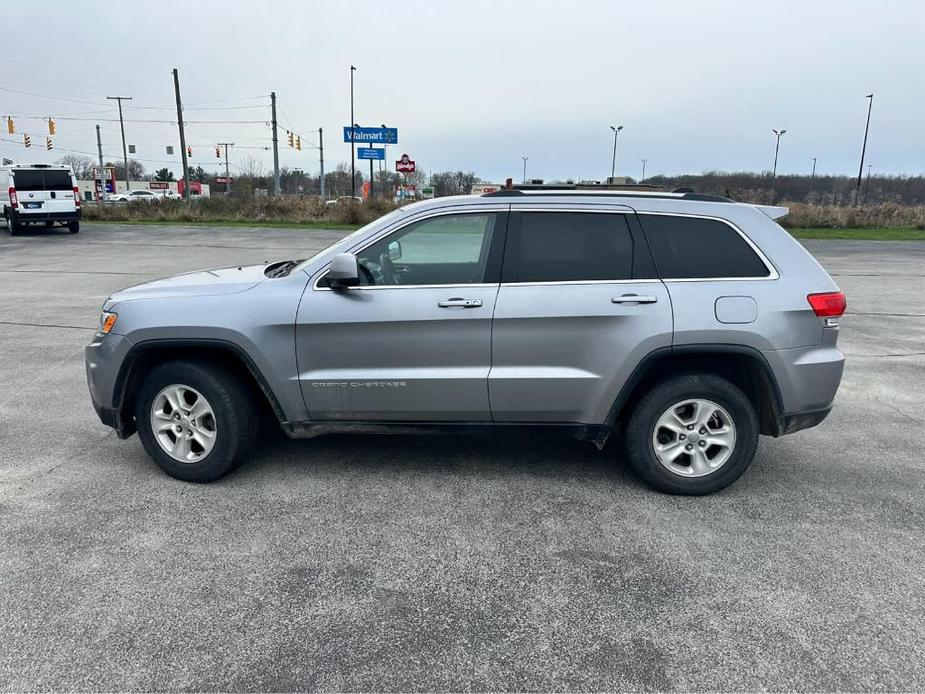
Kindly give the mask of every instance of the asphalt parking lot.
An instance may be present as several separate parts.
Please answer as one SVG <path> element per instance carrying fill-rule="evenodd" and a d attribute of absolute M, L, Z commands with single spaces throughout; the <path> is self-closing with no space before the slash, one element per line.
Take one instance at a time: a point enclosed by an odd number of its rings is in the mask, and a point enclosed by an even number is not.
<path fill-rule="evenodd" d="M 116 288 L 195 268 L 306 256 L 343 235 L 339 232 L 269 229 L 86 225 L 79 235 L 37 233 L 12 239 L 0 226 L 0 684 L 2 690 L 400 690 L 560 690 L 699 689 L 922 690 L 925 686 L 925 307 L 925 243 L 806 242 L 849 296 L 841 343 L 849 359 L 835 411 L 821 427 L 778 440 L 762 438 L 756 463 L 734 487 L 708 498 L 678 498 L 650 492 L 610 457 L 579 441 L 533 438 L 331 437 L 308 441 L 269 440 L 252 463 L 218 484 L 194 486 L 169 479 L 147 458 L 136 438 L 120 441 L 96 419 L 86 392 L 82 348 L 90 340 L 102 300 Z"/>

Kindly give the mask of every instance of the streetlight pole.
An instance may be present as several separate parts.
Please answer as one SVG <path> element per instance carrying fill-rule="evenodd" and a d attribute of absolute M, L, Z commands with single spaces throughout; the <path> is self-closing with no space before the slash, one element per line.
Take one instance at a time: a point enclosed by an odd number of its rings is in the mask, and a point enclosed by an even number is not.
<path fill-rule="evenodd" d="M 355 197 L 356 193 L 355 186 L 355 131 L 354 108 L 354 74 L 356 67 L 350 64 L 350 113 L 351 135 L 351 196 Z"/>
<path fill-rule="evenodd" d="M 869 128 L 872 107 L 873 93 L 866 95 L 866 97 L 869 101 L 869 105 L 863 141 L 862 150 L 856 189 L 856 201 L 860 192 L 861 181 L 864 164 Z"/>
<path fill-rule="evenodd" d="M 609 126 L 614 133 L 613 153 L 612 158 L 612 162 L 611 179 L 613 179 L 615 175 L 615 162 L 617 151 L 617 141 L 619 133 L 623 128 L 623 125 L 615 126 Z"/>
<path fill-rule="evenodd" d="M 774 160 L 772 174 L 772 179 L 776 178 L 776 171 L 778 159 L 779 145 L 781 136 L 788 131 L 785 129 L 777 130 L 772 128 L 772 133 L 774 133 L 776 137 L 776 142 Z"/>
<path fill-rule="evenodd" d="M 809 193 L 812 194 L 814 187 L 814 180 L 816 168 L 817 161 L 817 157 L 812 157 L 813 165 L 811 175 L 810 185 L 809 189 Z"/>
<path fill-rule="evenodd" d="M 527 162 L 529 157 L 526 156 L 522 156 L 523 164 L 523 182 L 525 185 L 527 180 L 526 176 L 526 172 Z"/>
<path fill-rule="evenodd" d="M 118 103 L 119 119 L 122 139 L 123 155 L 125 172 L 126 190 L 127 192 L 130 188 L 129 173 L 127 156 L 127 152 L 123 118 L 122 105 L 122 100 L 132 100 L 132 97 L 128 96 L 107 96 L 107 100 L 116 100 Z"/>
<path fill-rule="evenodd" d="M 642 160 L 641 158 L 642 164 L 642 176 L 640 180 L 640 184 L 641 183 L 645 180 L 645 175 L 647 159 L 643 158 Z"/>

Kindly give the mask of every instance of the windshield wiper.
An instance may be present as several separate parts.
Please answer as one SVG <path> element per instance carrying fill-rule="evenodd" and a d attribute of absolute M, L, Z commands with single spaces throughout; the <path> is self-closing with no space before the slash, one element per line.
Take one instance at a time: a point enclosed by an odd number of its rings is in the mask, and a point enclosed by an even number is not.
<path fill-rule="evenodd" d="M 265 276 L 271 278 L 277 278 L 287 276 L 302 261 L 298 260 L 288 260 L 268 266 L 265 270 Z"/>

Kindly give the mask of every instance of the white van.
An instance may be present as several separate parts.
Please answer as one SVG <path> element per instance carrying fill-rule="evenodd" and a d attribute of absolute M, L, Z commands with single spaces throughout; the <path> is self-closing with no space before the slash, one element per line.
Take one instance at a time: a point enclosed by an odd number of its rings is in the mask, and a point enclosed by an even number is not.
<path fill-rule="evenodd" d="M 78 189 L 70 167 L 52 164 L 13 164 L 0 167 L 0 204 L 10 232 L 14 236 L 27 224 L 42 224 L 48 228 L 58 223 L 66 225 L 71 233 L 78 233 L 81 204 Z"/>

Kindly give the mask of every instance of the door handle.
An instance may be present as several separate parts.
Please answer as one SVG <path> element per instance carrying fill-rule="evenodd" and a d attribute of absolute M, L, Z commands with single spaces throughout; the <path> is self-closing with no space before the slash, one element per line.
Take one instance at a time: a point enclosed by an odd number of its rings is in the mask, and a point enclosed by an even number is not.
<path fill-rule="evenodd" d="M 473 308 L 482 306 L 482 301 L 479 299 L 452 298 L 444 301 L 439 301 L 437 305 L 442 308 Z"/>
<path fill-rule="evenodd" d="M 612 298 L 611 301 L 616 304 L 648 304 L 657 303 L 657 297 L 650 295 L 644 295 L 626 294 L 621 296 Z"/>

